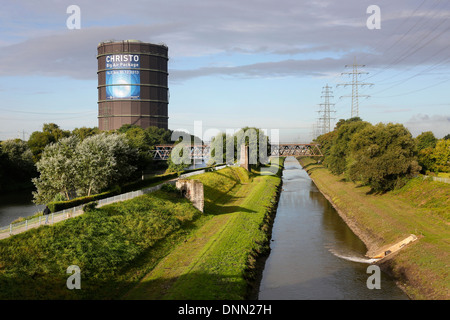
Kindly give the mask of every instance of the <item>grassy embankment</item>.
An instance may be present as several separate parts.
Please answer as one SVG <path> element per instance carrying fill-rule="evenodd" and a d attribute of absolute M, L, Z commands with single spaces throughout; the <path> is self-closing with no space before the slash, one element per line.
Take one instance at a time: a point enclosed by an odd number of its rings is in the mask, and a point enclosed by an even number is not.
<path fill-rule="evenodd" d="M 279 176 L 261 176 L 257 174 L 249 174 L 241 168 L 227 168 L 194 177 L 205 183 L 205 214 L 202 214 L 176 192 L 159 191 L 130 200 L 105 206 L 86 213 L 81 216 L 50 226 L 44 226 L 0 241 L 0 299 L 120 299 L 145 277 L 136 290 L 132 290 L 128 297 L 144 298 L 233 299 L 246 297 L 255 266 L 253 262 L 255 254 L 267 249 L 267 214 L 271 212 L 280 181 Z M 174 254 L 191 263 L 185 272 L 172 272 L 168 278 L 164 273 L 155 280 L 152 270 L 156 270 Z M 81 290 L 67 290 L 66 281 L 69 276 L 66 271 L 70 265 L 78 265 L 81 270 Z M 162 283 L 165 289 L 160 288 L 159 295 L 148 296 L 142 289 L 158 287 Z M 180 244 L 186 251 L 179 255 Z M 174 261 L 174 268 L 178 267 L 179 261 Z M 192 252 L 200 253 L 193 257 Z"/>
<path fill-rule="evenodd" d="M 259 273 L 259 258 L 269 251 L 268 243 L 271 224 L 277 203 L 281 180 L 280 175 L 268 175 L 250 174 L 242 168 L 229 168 L 216 172 L 192 177 L 204 183 L 205 201 L 205 214 L 208 220 L 186 241 L 175 249 L 163 260 L 132 290 L 124 297 L 128 299 L 241 299 L 250 298 L 254 293 Z"/>
<path fill-rule="evenodd" d="M 450 278 L 449 274 L 450 256 L 450 185 L 443 183 L 417 178 L 411 180 L 401 189 L 381 194 L 373 194 L 368 187 L 344 181 L 343 177 L 334 176 L 327 169 L 308 158 L 301 158 L 300 162 L 310 175 L 319 189 L 333 204 L 347 223 L 368 247 L 369 254 L 377 251 L 388 245 L 401 240 L 411 234 L 419 236 L 419 240 L 380 262 L 380 266 L 396 277 L 404 290 L 413 299 L 450 299 Z"/>

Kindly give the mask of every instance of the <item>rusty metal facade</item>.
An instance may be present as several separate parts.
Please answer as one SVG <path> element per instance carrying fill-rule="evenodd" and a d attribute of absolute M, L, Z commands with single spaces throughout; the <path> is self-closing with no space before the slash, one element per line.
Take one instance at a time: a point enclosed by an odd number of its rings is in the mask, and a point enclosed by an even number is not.
<path fill-rule="evenodd" d="M 127 124 L 137 125 L 145 129 L 150 126 L 154 126 L 161 128 L 168 129 L 168 106 L 169 100 L 168 77 L 168 48 L 164 45 L 159 45 L 132 40 L 126 40 L 122 41 L 113 41 L 100 43 L 97 48 L 98 73 L 98 126 L 100 130 L 114 130 L 119 129 L 122 125 Z M 106 57 L 112 55 L 120 55 L 125 54 L 139 55 L 140 59 L 140 67 L 132 70 L 139 70 L 140 76 L 140 94 L 139 99 L 107 99 L 107 93 L 106 74 L 108 70 L 106 66 Z"/>

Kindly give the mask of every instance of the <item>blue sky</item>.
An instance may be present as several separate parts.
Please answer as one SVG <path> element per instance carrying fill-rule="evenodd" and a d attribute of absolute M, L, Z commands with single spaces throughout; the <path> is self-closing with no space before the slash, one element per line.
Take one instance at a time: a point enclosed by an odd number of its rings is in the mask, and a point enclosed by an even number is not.
<path fill-rule="evenodd" d="M 139 39 L 146 42 L 165 43 L 169 48 L 169 128 L 193 131 L 194 121 L 202 121 L 204 130 L 214 128 L 222 131 L 248 126 L 279 130 L 281 142 L 310 142 L 317 120 L 323 85 L 331 85 L 336 119 L 351 117 L 351 98 L 340 98 L 351 94 L 351 87 L 336 86 L 351 81 L 349 77 L 340 73 L 352 71 L 344 65 L 352 65 L 354 57 L 368 74 L 361 76 L 360 80 L 374 85 L 360 88 L 360 93 L 371 98 L 360 98 L 360 117 L 372 123 L 393 122 L 405 124 L 414 136 L 430 129 L 438 138 L 450 133 L 450 5 L 449 1 L 431 0 L 366 1 L 232 0 L 222 1 L 214 0 L 118 1 L 56 0 L 28 1 L 21 0 L 2 3 L 0 24 L 0 139 L 27 137 L 45 123 L 54 122 L 64 129 L 97 126 L 97 101 L 96 48 L 98 43 L 107 40 Z M 81 12 L 81 30 L 69 30 L 66 25 L 68 5 L 79 5 Z M 368 17 L 367 6 L 377 4 L 381 10 L 381 29 L 369 30 L 366 25 Z"/>

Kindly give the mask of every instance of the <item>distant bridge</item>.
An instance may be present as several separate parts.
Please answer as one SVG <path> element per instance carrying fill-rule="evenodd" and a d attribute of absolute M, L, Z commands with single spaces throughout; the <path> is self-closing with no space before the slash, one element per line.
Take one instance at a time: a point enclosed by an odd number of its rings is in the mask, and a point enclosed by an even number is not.
<path fill-rule="evenodd" d="M 277 145 L 271 145 L 271 152 L 270 156 L 301 156 L 318 157 L 323 156 L 319 144 L 295 144 L 281 143 Z M 190 145 L 190 159 L 202 159 L 210 157 L 210 145 Z M 151 151 L 153 156 L 154 160 L 167 160 L 174 146 L 172 145 L 155 145 L 155 150 Z"/>
<path fill-rule="evenodd" d="M 193 159 L 201 159 L 208 158 L 210 155 L 210 146 L 208 145 L 191 145 L 190 148 L 190 158 Z M 154 160 L 167 160 L 169 157 L 174 145 L 157 145 L 156 147 L 155 145 L 155 150 L 151 151 L 153 155 Z"/>

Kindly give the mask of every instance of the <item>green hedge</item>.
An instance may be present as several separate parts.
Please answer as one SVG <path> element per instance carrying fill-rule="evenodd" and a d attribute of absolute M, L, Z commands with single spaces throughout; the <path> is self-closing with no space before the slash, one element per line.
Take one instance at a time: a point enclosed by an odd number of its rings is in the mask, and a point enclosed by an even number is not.
<path fill-rule="evenodd" d="M 122 193 L 124 193 L 142 189 L 147 187 L 155 183 L 168 180 L 173 179 L 178 177 L 178 173 L 168 173 L 170 174 L 165 174 L 151 177 L 144 180 L 142 180 L 127 184 L 122 187 Z"/>
<path fill-rule="evenodd" d="M 74 207 L 85 204 L 89 202 L 103 199 L 114 196 L 119 194 L 137 190 L 147 187 L 152 184 L 174 178 L 178 177 L 178 173 L 171 173 L 152 177 L 144 180 L 138 181 L 125 185 L 122 187 L 116 186 L 111 190 L 101 193 L 89 196 L 81 197 L 65 201 L 58 201 L 50 202 L 48 206 L 51 212 L 55 212 Z"/>
<path fill-rule="evenodd" d="M 114 189 L 101 193 L 89 196 L 84 197 L 80 197 L 73 199 L 65 201 L 58 201 L 50 202 L 48 206 L 51 212 L 55 212 L 74 207 L 85 204 L 92 201 L 96 201 L 116 195 L 142 189 L 150 186 L 155 183 L 177 178 L 180 174 L 198 171 L 201 170 L 211 168 L 211 167 L 203 167 L 205 168 L 199 168 L 188 170 L 181 172 L 177 172 L 154 176 L 148 179 L 142 180 L 127 184 L 121 187 L 115 185 Z M 217 167 L 223 164 L 217 164 L 212 167 Z"/>
<path fill-rule="evenodd" d="M 105 192 L 89 196 L 81 197 L 65 201 L 59 201 L 51 202 L 47 205 L 52 213 L 55 212 L 74 207 L 90 202 L 110 197 L 121 193 L 121 189 L 119 186 L 115 186 L 113 189 Z"/>

